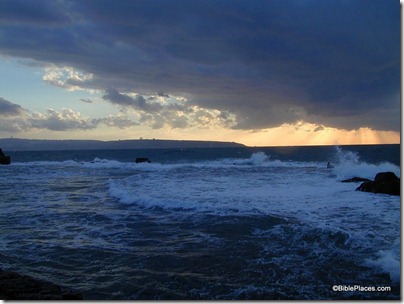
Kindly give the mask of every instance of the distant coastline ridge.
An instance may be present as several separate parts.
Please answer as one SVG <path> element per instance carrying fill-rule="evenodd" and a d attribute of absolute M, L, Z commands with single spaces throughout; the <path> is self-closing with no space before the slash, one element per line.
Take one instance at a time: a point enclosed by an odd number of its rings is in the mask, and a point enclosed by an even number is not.
<path fill-rule="evenodd" d="M 234 142 L 210 141 L 188 140 L 175 140 L 153 139 L 120 140 L 111 141 L 91 140 L 63 140 L 31 139 L 8 138 L 0 139 L 0 147 L 5 151 L 27 151 L 50 150 L 88 150 L 111 149 L 150 149 L 189 148 L 213 148 L 236 147 L 245 147 L 245 145 Z"/>

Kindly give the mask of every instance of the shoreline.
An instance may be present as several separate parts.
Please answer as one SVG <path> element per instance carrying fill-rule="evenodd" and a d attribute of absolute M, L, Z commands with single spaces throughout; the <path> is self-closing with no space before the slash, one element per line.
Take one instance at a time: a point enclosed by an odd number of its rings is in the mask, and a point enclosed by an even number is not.
<path fill-rule="evenodd" d="M 69 289 L 50 282 L 42 281 L 26 275 L 21 275 L 15 272 L 0 270 L 0 299 L 3 300 L 82 300 L 84 299 L 82 295 Z"/>

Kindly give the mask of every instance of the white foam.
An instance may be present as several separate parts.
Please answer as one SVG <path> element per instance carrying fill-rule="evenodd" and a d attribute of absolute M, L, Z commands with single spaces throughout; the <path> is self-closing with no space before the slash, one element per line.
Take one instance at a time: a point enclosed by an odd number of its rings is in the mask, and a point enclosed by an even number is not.
<path fill-rule="evenodd" d="M 26 167 L 45 166 L 76 166 L 80 165 L 79 163 L 73 160 L 67 160 L 63 161 L 43 161 L 23 162 L 13 162 L 9 165 L 12 166 Z"/>
<path fill-rule="evenodd" d="M 148 163 L 140 163 L 138 164 L 134 162 L 122 162 L 115 160 L 105 159 L 96 157 L 91 161 L 82 161 L 78 162 L 74 160 L 56 161 L 44 161 L 22 162 L 16 162 L 12 163 L 13 166 L 28 167 L 42 167 L 57 166 L 62 167 L 66 166 L 70 167 L 73 166 L 80 166 L 84 168 L 97 169 L 122 169 L 129 168 L 145 170 L 156 170 L 162 168 L 161 164 L 157 163 L 150 164 Z"/>
<path fill-rule="evenodd" d="M 97 200 L 97 206 L 101 201 L 112 205 L 122 203 L 121 208 L 105 208 L 102 212 L 116 224 L 127 222 L 130 215 L 127 210 L 142 208 L 160 208 L 172 213 L 175 218 L 202 213 L 222 215 L 266 214 L 294 220 L 300 227 L 309 227 L 311 231 L 321 231 L 335 239 L 341 239 L 341 246 L 352 246 L 361 250 L 366 255 L 368 251 L 373 253 L 366 265 L 387 271 L 395 282 L 400 280 L 400 239 L 392 248 L 386 247 L 386 240 L 395 239 L 399 234 L 400 210 L 400 197 L 355 192 L 356 185 L 341 183 L 332 172 L 352 167 L 360 172 L 365 171 L 374 165 L 361 162 L 355 153 L 343 153 L 333 170 L 326 169 L 324 163 L 273 160 L 263 153 L 258 152 L 245 159 L 221 159 L 221 160 L 171 164 L 122 162 L 97 158 L 89 162 L 45 162 L 31 163 L 32 168 L 16 168 L 22 172 L 19 176 L 31 180 L 35 179 L 35 184 L 46 186 L 51 175 L 58 184 L 58 177 L 62 177 L 66 174 L 77 174 L 81 170 L 69 170 L 68 166 L 79 166 L 90 178 L 102 175 L 100 194 L 102 198 Z M 80 220 L 80 235 L 67 226 L 57 227 L 62 233 L 60 238 L 61 242 L 69 241 L 70 246 L 92 246 L 92 244 L 105 248 L 120 248 L 119 235 L 126 233 L 123 226 L 116 235 L 107 227 L 86 227 L 86 220 Z M 60 210 L 65 212 L 70 204 L 63 204 L 68 200 L 59 198 L 60 192 L 43 191 L 43 187 L 33 187 L 34 191 L 26 192 L 27 200 L 32 204 L 37 201 L 39 207 L 34 210 L 42 215 L 42 209 L 48 208 L 49 192 L 54 196 Z M 252 234 L 265 237 L 274 234 L 276 227 L 267 231 L 256 229 Z M 40 174 L 37 165 L 60 165 L 59 171 L 46 168 Z M 313 253 L 319 256 L 325 251 L 309 242 L 306 246 L 312 246 Z M 279 265 L 286 264 L 291 255 L 279 255 Z M 121 175 L 113 173 L 122 171 L 114 168 L 130 170 Z M 110 197 L 104 198 L 105 185 L 108 189 Z M 104 177 L 112 177 L 106 186 Z M 302 235 L 296 229 L 296 240 Z M 15 195 L 12 188 L 7 195 Z M 284 231 L 280 230 L 280 238 L 284 236 Z M 179 208 L 187 212 L 176 212 Z M 80 204 L 86 204 L 81 197 Z M 77 213 L 72 206 L 71 213 Z M 265 263 L 263 259 L 257 263 Z M 375 165 L 379 171 L 380 165 Z"/>
<path fill-rule="evenodd" d="M 187 210 L 193 214 L 206 213 L 218 215 L 241 214 L 264 214 L 297 220 L 311 227 L 316 227 L 324 231 L 340 232 L 347 236 L 346 245 L 372 249 L 375 241 L 381 244 L 387 239 L 399 235 L 399 231 L 391 231 L 392 223 L 400 222 L 400 197 L 384 195 L 377 195 L 355 191 L 356 185 L 341 182 L 323 163 L 311 163 L 272 161 L 260 154 L 252 158 L 243 160 L 236 164 L 228 159 L 219 161 L 184 164 L 145 166 L 129 177 L 121 179 L 111 179 L 108 186 L 110 195 L 125 204 L 147 208 L 161 208 L 168 211 Z M 381 253 L 378 263 L 391 266 L 392 272 L 396 261 L 386 253 Z M 253 164 L 255 158 L 260 159 Z"/>
<path fill-rule="evenodd" d="M 263 163 L 269 159 L 269 157 L 263 152 L 255 152 L 257 153 L 253 153 L 250 159 L 252 164 L 255 165 L 262 165 Z"/>
<path fill-rule="evenodd" d="M 373 179 L 377 173 L 390 171 L 395 173 L 400 178 L 400 167 L 390 163 L 385 162 L 378 164 L 371 164 L 361 161 L 359 155 L 355 152 L 347 150 L 343 150 L 339 147 L 336 147 L 335 157 L 334 164 L 333 162 L 334 167 L 333 171 L 337 174 L 338 178 L 343 179 L 351 178 L 356 176 L 371 179 Z"/>
<path fill-rule="evenodd" d="M 137 196 L 135 193 L 131 193 L 130 189 L 127 189 L 122 186 L 122 181 L 118 180 L 109 179 L 108 184 L 109 182 L 109 194 L 114 197 L 118 198 L 121 202 L 126 204 L 130 204 L 135 202 L 137 198 Z"/>
<path fill-rule="evenodd" d="M 133 166 L 133 164 L 131 163 L 124 163 L 114 160 L 103 159 L 95 158 L 93 161 L 89 162 L 83 162 L 81 163 L 83 167 L 90 168 L 103 169 L 122 168 L 124 168 L 128 166 Z"/>
<path fill-rule="evenodd" d="M 135 204 L 141 201 L 144 206 L 148 200 L 152 206 L 160 204 L 162 208 L 179 207 L 184 208 L 211 209 L 215 211 L 226 209 L 250 210 L 257 209 L 263 212 L 289 213 L 310 213 L 312 218 L 322 211 L 327 212 L 331 209 L 352 199 L 351 195 L 358 196 L 358 206 L 369 200 L 366 194 L 360 193 L 360 195 L 354 191 L 355 187 L 350 184 L 339 183 L 335 178 L 331 178 L 329 172 L 324 168 L 301 166 L 297 166 L 292 163 L 276 161 L 277 171 L 270 170 L 276 165 L 265 166 L 252 170 L 248 166 L 225 164 L 213 164 L 171 165 L 149 166 L 147 170 L 141 170 L 131 177 L 121 180 L 111 180 L 109 184 L 111 196 L 118 198 L 122 202 Z"/>
<path fill-rule="evenodd" d="M 367 259 L 364 264 L 371 267 L 376 267 L 381 269 L 389 274 L 392 281 L 396 283 L 400 283 L 400 239 L 397 239 L 394 243 L 391 249 L 385 250 L 381 250 L 377 253 L 378 257 L 374 259 Z"/>

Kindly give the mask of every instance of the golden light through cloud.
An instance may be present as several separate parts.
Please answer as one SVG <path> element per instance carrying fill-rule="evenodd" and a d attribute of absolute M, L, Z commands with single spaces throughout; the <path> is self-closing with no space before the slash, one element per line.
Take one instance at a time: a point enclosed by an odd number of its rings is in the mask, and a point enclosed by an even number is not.
<path fill-rule="evenodd" d="M 245 133 L 239 137 L 239 142 L 251 146 L 288 146 L 311 145 L 338 145 L 371 144 L 400 144 L 400 133 L 391 131 L 377 131 L 366 128 L 361 128 L 357 130 L 344 130 L 328 127 L 314 125 L 314 124 L 300 122 L 294 125 L 286 124 L 279 127 L 265 130 L 253 133 Z"/>
<path fill-rule="evenodd" d="M 400 133 L 391 131 L 376 131 L 369 128 L 361 128 L 357 130 L 344 130 L 303 122 L 299 122 L 295 124 L 284 124 L 279 127 L 252 131 L 230 129 L 217 126 L 210 128 L 196 128 L 178 129 L 168 128 L 154 129 L 147 127 L 139 126 L 121 129 L 112 129 L 105 126 L 101 126 L 95 130 L 79 131 L 75 132 L 69 139 L 87 139 L 90 137 L 97 140 L 104 140 L 147 139 L 190 140 L 223 141 L 235 142 L 250 146 L 299 146 L 322 145 L 345 145 L 368 144 L 400 144 Z M 34 130 L 26 134 L 28 138 L 44 139 L 48 138 L 59 139 L 65 139 L 62 132 L 52 133 L 48 131 L 40 130 Z"/>
<path fill-rule="evenodd" d="M 66 1 L 36 1 L 34 7 L 30 1 L 8 1 L 0 32 L 0 138 L 117 140 L 146 138 L 237 142 L 251 146 L 331 145 L 400 143 L 401 68 L 400 7 L 398 1 L 377 1 L 364 7 L 359 1 L 308 1 L 292 0 L 288 5 L 279 1 L 238 1 L 219 1 L 211 0 L 188 2 L 168 0 L 162 2 L 123 0 L 112 6 L 107 2 L 70 0 Z M 217 18 L 216 13 L 222 11 L 230 12 Z M 365 26 L 378 31 L 364 32 Z M 166 18 L 170 12 L 175 18 Z"/>

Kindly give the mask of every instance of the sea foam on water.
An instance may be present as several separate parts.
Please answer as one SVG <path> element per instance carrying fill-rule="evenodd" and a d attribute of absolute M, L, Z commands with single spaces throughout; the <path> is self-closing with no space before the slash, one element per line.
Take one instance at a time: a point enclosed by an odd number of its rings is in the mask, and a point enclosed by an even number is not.
<path fill-rule="evenodd" d="M 367 162 L 361 160 L 357 152 L 353 152 L 348 150 L 344 150 L 339 147 L 336 147 L 333 162 L 334 167 L 334 171 L 340 179 L 346 179 L 354 177 L 360 177 L 364 178 L 373 179 L 377 173 L 390 171 L 395 173 L 400 178 L 400 168 L 393 164 L 386 162 L 382 162 L 378 164 L 367 163 Z"/>
<path fill-rule="evenodd" d="M 255 165 L 261 165 L 270 158 L 263 152 L 257 152 L 252 154 L 250 159 L 252 164 Z"/>
<path fill-rule="evenodd" d="M 313 158 L 311 151 L 320 154 L 315 147 L 292 150 L 300 155 L 279 155 L 276 149 L 262 148 L 239 156 L 240 150 L 208 150 L 188 152 L 170 151 L 170 159 L 166 162 L 153 159 L 151 164 L 138 164 L 121 159 L 118 150 L 115 157 L 92 151 L 85 159 L 53 161 L 16 162 L 2 170 L 0 181 L 2 192 L 2 212 L 0 216 L 0 227 L 5 233 L 0 235 L 2 262 L 4 266 L 15 270 L 23 269 L 49 277 L 57 283 L 80 291 L 89 299 L 141 299 L 279 299 L 341 299 L 345 295 L 331 291 L 332 284 L 347 283 L 398 287 L 400 282 L 400 197 L 356 192 L 356 184 L 340 183 L 343 177 L 359 176 L 373 178 L 375 173 L 391 168 L 399 177 L 400 168 L 384 159 L 380 161 L 363 160 L 358 153 L 340 148 L 324 148 L 328 158 Z M 398 299 L 401 293 L 397 290 L 390 293 L 355 294 L 359 299 L 379 298 Z M 326 168 L 326 162 L 333 153 L 333 169 Z M 226 157 L 212 157 L 219 152 L 228 153 Z"/>
<path fill-rule="evenodd" d="M 365 265 L 377 267 L 389 273 L 391 280 L 396 283 L 400 283 L 400 239 L 398 238 L 394 243 L 391 249 L 381 250 L 377 253 L 377 257 L 373 259 L 366 259 Z"/>

